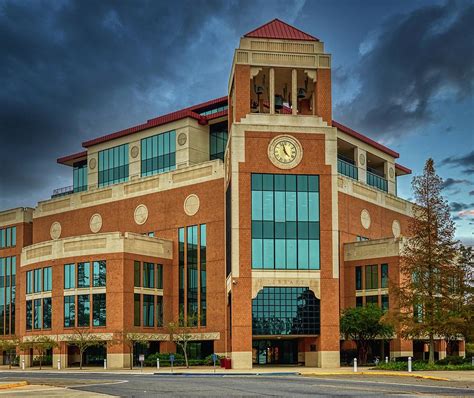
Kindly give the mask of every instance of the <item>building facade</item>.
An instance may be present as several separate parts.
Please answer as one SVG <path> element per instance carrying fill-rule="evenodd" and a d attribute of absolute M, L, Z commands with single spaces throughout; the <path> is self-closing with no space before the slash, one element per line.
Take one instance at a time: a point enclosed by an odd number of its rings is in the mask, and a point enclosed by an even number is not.
<path fill-rule="evenodd" d="M 112 341 L 119 333 L 137 333 L 149 341 L 147 352 L 176 352 L 167 325 L 171 322 L 187 322 L 193 339 L 192 349 L 197 357 L 216 353 L 230 357 L 234 368 L 249 368 L 254 365 L 283 363 L 325 367 L 339 366 L 341 349 L 351 344 L 342 342 L 338 328 L 341 309 L 373 302 L 387 309 L 392 303 L 388 283 L 399 278 L 400 237 L 407 231 L 412 205 L 397 196 L 397 179 L 411 171 L 397 162 L 398 153 L 333 120 L 331 92 L 331 57 L 318 39 L 276 19 L 242 37 L 232 63 L 227 96 L 164 115 L 136 126 L 82 143 L 84 151 L 58 159 L 58 163 L 72 168 L 73 186 L 54 191 L 52 198 L 38 203 L 34 209 L 20 208 L 0 212 L 0 313 L 0 332 L 7 338 L 16 335 L 25 342 L 37 335 L 51 335 L 60 343 L 52 352 L 54 364 L 59 359 L 64 367 L 77 362 L 77 350 L 68 342 L 79 328 L 101 336 L 104 341 Z M 109 345 L 90 357 L 107 358 L 109 367 L 129 367 L 129 347 L 122 343 Z M 384 350 L 391 356 L 413 355 L 414 343 L 395 337 Z M 32 364 L 34 352 L 20 352 L 27 366 Z"/>

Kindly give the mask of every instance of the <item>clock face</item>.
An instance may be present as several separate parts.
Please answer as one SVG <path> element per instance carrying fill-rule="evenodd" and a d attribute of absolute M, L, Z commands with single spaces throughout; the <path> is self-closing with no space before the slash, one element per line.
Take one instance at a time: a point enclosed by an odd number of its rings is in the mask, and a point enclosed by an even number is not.
<path fill-rule="evenodd" d="M 288 140 L 281 140 L 275 145 L 274 150 L 274 154 L 276 159 L 280 162 L 285 164 L 290 163 L 295 160 L 297 154 L 297 150 L 296 145 L 292 142 Z"/>

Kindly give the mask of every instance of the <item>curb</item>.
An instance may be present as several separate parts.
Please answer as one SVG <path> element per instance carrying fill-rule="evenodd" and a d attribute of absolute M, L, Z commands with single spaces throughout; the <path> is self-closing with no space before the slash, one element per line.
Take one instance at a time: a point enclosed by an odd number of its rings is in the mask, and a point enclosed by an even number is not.
<path fill-rule="evenodd" d="M 343 372 L 321 373 L 302 373 L 301 375 L 306 377 L 325 376 L 351 375 L 362 375 L 369 376 L 373 375 L 378 376 L 388 376 L 407 377 L 412 378 L 425 379 L 439 381 L 450 381 L 450 379 L 433 376 L 423 375 L 414 373 L 412 374 L 392 372 L 367 372 L 361 371 L 363 372 Z"/>
<path fill-rule="evenodd" d="M 250 372 L 234 373 L 228 373 L 218 372 L 214 373 L 178 372 L 172 373 L 153 373 L 153 375 L 160 376 L 179 376 L 202 377 L 214 377 L 214 376 L 218 377 L 241 376 L 297 376 L 302 374 L 298 372 L 258 372 L 254 373 Z"/>
<path fill-rule="evenodd" d="M 0 384 L 0 390 L 10 389 L 18 387 L 20 387 L 28 385 L 28 382 L 26 381 L 21 381 L 17 382 L 7 383 Z"/>

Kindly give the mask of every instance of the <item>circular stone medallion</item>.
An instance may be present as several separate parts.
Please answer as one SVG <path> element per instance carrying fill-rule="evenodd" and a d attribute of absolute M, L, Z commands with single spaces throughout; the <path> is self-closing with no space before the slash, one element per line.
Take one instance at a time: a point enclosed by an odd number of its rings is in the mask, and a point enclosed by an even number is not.
<path fill-rule="evenodd" d="M 50 235 L 53 240 L 57 240 L 60 237 L 62 229 L 61 224 L 58 222 L 54 222 L 51 224 L 50 231 Z"/>
<path fill-rule="evenodd" d="M 134 212 L 134 219 L 136 223 L 136 224 L 140 225 L 144 224 L 147 220 L 148 216 L 148 209 L 146 205 L 142 204 L 141 204 L 136 207 L 136 208 Z"/>
<path fill-rule="evenodd" d="M 362 226 L 366 229 L 369 229 L 371 224 L 371 219 L 370 214 L 367 209 L 362 209 L 360 217 Z"/>
<path fill-rule="evenodd" d="M 139 148 L 137 146 L 133 146 L 131 149 L 130 153 L 132 158 L 136 158 L 138 156 L 139 152 Z"/>
<path fill-rule="evenodd" d="M 178 144 L 181 146 L 185 145 L 187 141 L 187 137 L 186 133 L 180 133 L 178 136 Z"/>
<path fill-rule="evenodd" d="M 200 205 L 200 201 L 199 197 L 195 194 L 191 194 L 185 199 L 184 204 L 184 209 L 185 213 L 189 216 L 192 216 L 196 214 L 199 210 Z"/>
<path fill-rule="evenodd" d="M 394 178 L 395 174 L 394 169 L 391 167 L 390 166 L 389 173 L 390 178 Z"/>
<path fill-rule="evenodd" d="M 271 162 L 277 167 L 281 169 L 291 169 L 297 166 L 301 162 L 303 154 L 302 147 L 298 140 L 291 136 L 281 135 L 273 138 L 268 147 L 268 156 Z"/>
<path fill-rule="evenodd" d="M 364 154 L 360 154 L 359 157 L 359 162 L 361 165 L 365 165 L 365 156 Z"/>
<path fill-rule="evenodd" d="M 92 171 L 93 170 L 96 168 L 96 164 L 97 162 L 95 158 L 92 158 L 89 162 L 89 167 Z"/>
<path fill-rule="evenodd" d="M 90 228 L 91 232 L 96 233 L 100 231 L 102 226 L 102 218 L 100 214 L 96 213 L 90 218 Z"/>
<path fill-rule="evenodd" d="M 394 220 L 392 223 L 392 231 L 393 235 L 395 238 L 399 238 L 401 234 L 401 228 L 400 223 L 398 220 Z"/>

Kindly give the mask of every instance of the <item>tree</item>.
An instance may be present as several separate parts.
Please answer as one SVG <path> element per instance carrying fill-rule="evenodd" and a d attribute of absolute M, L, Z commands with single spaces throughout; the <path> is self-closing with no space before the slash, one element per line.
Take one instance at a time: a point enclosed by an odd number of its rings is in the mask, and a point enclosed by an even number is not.
<path fill-rule="evenodd" d="M 393 290 L 398 299 L 398 308 L 394 314 L 398 331 L 402 337 L 427 339 L 429 343 L 429 362 L 434 363 L 434 337 L 443 333 L 443 327 L 451 317 L 449 310 L 449 304 L 452 294 L 452 281 L 456 278 L 457 272 L 455 264 L 456 254 L 456 243 L 454 239 L 455 227 L 451 218 L 448 204 L 441 194 L 443 180 L 436 174 L 433 159 L 427 159 L 422 176 L 414 176 L 412 184 L 416 204 L 413 208 L 413 217 L 410 222 L 409 237 L 404 242 L 400 260 L 401 280 L 399 286 L 395 286 Z"/>
<path fill-rule="evenodd" d="M 119 344 L 121 343 L 125 345 L 129 348 L 130 358 L 130 369 L 134 368 L 133 367 L 133 356 L 134 348 L 135 344 L 145 345 L 150 341 L 146 338 L 148 337 L 142 333 L 138 333 L 131 331 L 121 331 L 114 334 L 119 337 L 115 338 L 115 343 Z"/>
<path fill-rule="evenodd" d="M 21 342 L 19 338 L 15 336 L 11 336 L 10 338 L 6 339 L 0 339 L 0 351 L 6 351 L 7 356 L 8 360 L 9 369 L 11 369 L 11 366 L 14 359 L 16 355 L 16 348 L 21 346 Z"/>
<path fill-rule="evenodd" d="M 98 346 L 102 346 L 107 343 L 101 336 L 91 333 L 87 330 L 76 328 L 72 336 L 68 341 L 69 344 L 78 348 L 80 356 L 80 369 L 82 369 L 83 363 L 83 356 L 86 350 L 90 347 Z"/>
<path fill-rule="evenodd" d="M 33 349 L 38 354 L 40 371 L 42 369 L 42 365 L 44 357 L 47 351 L 53 348 L 59 346 L 56 340 L 49 336 L 41 335 L 33 336 L 19 345 L 24 349 Z"/>
<path fill-rule="evenodd" d="M 172 322 L 168 323 L 167 328 L 170 334 L 170 339 L 177 345 L 181 348 L 184 354 L 185 362 L 187 369 L 189 367 L 187 348 L 189 341 L 193 340 L 193 336 L 190 332 L 190 327 L 195 327 L 196 323 L 196 316 L 192 315 L 188 315 L 186 320 L 181 314 L 177 322 Z"/>
<path fill-rule="evenodd" d="M 382 309 L 375 305 L 370 304 L 364 307 L 349 308 L 343 311 L 340 321 L 340 329 L 345 338 L 355 341 L 358 352 L 358 360 L 361 365 L 367 363 L 367 356 L 370 342 L 378 338 L 384 339 L 388 339 L 392 337 L 394 330 L 392 326 L 384 322 L 383 317 L 384 313 Z"/>

